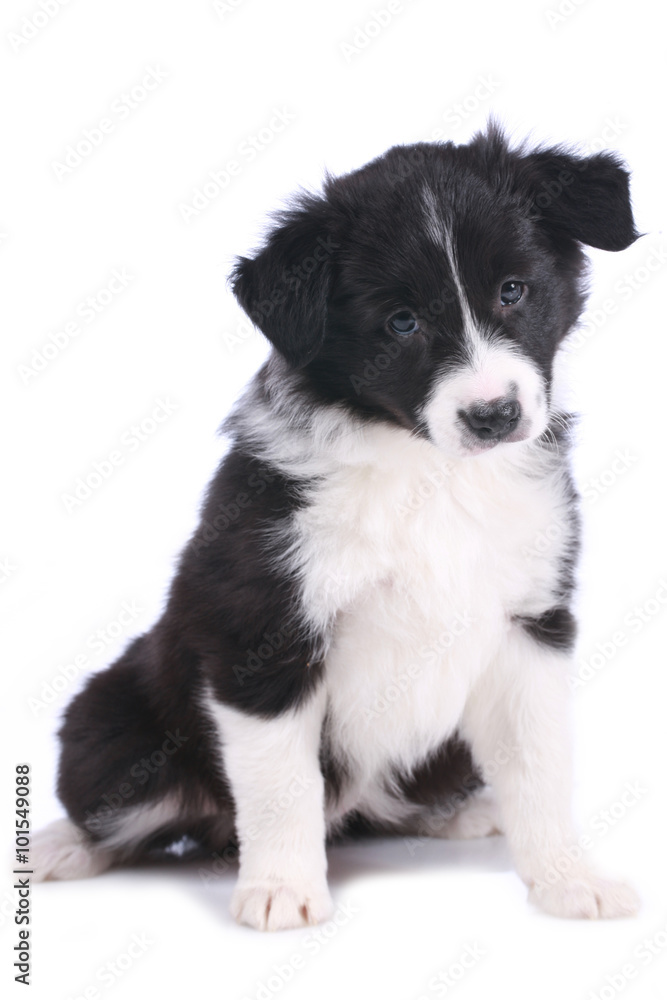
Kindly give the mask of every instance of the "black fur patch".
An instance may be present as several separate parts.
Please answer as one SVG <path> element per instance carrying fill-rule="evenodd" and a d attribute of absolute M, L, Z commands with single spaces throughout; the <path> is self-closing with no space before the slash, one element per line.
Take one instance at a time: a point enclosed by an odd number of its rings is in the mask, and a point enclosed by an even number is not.
<path fill-rule="evenodd" d="M 395 774 L 392 784 L 400 790 L 401 796 L 411 802 L 434 809 L 445 805 L 453 796 L 466 797 L 484 784 L 482 776 L 474 762 L 469 745 L 456 734 L 441 745 L 422 765 L 409 774 Z"/>
<path fill-rule="evenodd" d="M 200 525 L 183 554 L 164 617 L 156 628 L 166 675 L 179 647 L 197 660 L 199 676 L 210 682 L 219 700 L 259 715 L 274 716 L 296 705 L 312 691 L 322 674 L 320 639 L 305 629 L 299 613 L 297 582 L 273 564 L 280 551 L 280 538 L 273 542 L 266 532 L 287 521 L 302 503 L 304 484 L 285 478 L 269 466 L 233 448 L 224 461 L 208 490 Z"/>
<path fill-rule="evenodd" d="M 119 660 L 108 669 L 92 676 L 84 689 L 68 707 L 60 733 L 62 748 L 57 792 L 72 818 L 96 840 L 113 830 L 114 818 L 121 809 L 154 803 L 173 793 L 182 804 L 184 815 L 231 808 L 231 796 L 218 770 L 210 765 L 217 755 L 217 746 L 191 692 L 182 686 L 163 689 L 155 681 L 159 671 L 151 635 L 136 639 Z"/>
<path fill-rule="evenodd" d="M 533 638 L 538 642 L 558 650 L 569 651 L 573 648 L 576 637 L 576 620 L 568 607 L 559 606 L 551 609 L 538 617 L 515 616 L 514 620 Z"/>

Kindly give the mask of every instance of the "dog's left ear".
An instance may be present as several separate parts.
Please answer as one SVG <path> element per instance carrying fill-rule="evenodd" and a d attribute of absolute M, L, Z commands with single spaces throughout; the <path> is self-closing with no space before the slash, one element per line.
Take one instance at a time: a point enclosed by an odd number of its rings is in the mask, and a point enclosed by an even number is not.
<path fill-rule="evenodd" d="M 277 225 L 270 234 L 264 247 L 254 258 L 239 257 L 231 277 L 233 290 L 239 302 L 253 322 L 294 368 L 304 367 L 316 354 L 323 343 L 332 275 L 333 255 L 337 245 L 331 238 L 329 223 L 329 205 L 324 198 L 307 196 L 302 198 L 297 207 L 279 216 Z"/>
<path fill-rule="evenodd" d="M 555 149 L 539 151 L 521 158 L 520 165 L 522 187 L 530 192 L 532 199 L 532 217 L 557 235 L 564 235 L 592 247 L 610 251 L 620 251 L 632 244 L 639 236 L 634 224 L 629 191 L 629 175 L 619 160 L 611 153 L 601 153 L 588 157 L 578 157 Z"/>

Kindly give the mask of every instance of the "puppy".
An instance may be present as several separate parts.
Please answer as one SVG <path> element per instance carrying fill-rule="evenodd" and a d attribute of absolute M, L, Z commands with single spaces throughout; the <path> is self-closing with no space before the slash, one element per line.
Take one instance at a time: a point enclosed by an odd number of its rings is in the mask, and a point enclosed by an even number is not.
<path fill-rule="evenodd" d="M 567 462 L 569 417 L 558 401 L 553 371 L 558 351 L 583 309 L 585 266 L 582 245 L 620 252 L 636 239 L 626 171 L 610 153 L 583 157 L 556 148 L 512 149 L 494 124 L 466 145 L 424 144 L 397 147 L 353 173 L 326 181 L 323 195 L 304 195 L 279 217 L 256 256 L 238 259 L 231 281 L 238 301 L 274 348 L 224 425 L 231 444 L 204 500 L 200 525 L 184 549 L 162 618 L 109 668 L 92 676 L 64 715 L 58 791 L 70 817 L 45 829 L 33 842 L 33 862 L 40 878 L 82 878 L 186 839 L 210 851 L 238 844 L 240 871 L 231 906 L 235 919 L 258 929 L 289 928 L 325 920 L 333 909 L 326 878 L 326 838 L 359 829 L 442 837 L 480 836 L 503 831 L 532 899 L 547 912 L 566 917 L 616 917 L 636 912 L 638 900 L 631 887 L 599 876 L 577 850 L 572 818 L 567 676 L 576 630 L 571 604 L 578 537 L 577 497 Z"/>

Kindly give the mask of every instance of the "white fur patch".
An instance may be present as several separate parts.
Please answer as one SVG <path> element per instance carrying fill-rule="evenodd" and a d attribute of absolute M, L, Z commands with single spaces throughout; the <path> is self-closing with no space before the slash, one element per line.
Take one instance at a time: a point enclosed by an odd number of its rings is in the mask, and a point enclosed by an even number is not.
<path fill-rule="evenodd" d="M 128 807 L 111 815 L 108 821 L 108 828 L 103 831 L 101 844 L 105 849 L 122 851 L 124 847 L 129 847 L 140 842 L 169 824 L 180 816 L 182 811 L 178 799 L 172 795 L 163 798 L 151 804 Z"/>
<path fill-rule="evenodd" d="M 237 921 L 262 930 L 286 929 L 325 920 L 333 908 L 326 881 L 324 784 L 319 765 L 320 738 L 325 706 L 324 691 L 320 691 L 297 709 L 270 720 L 254 717 L 219 703 L 209 693 L 203 700 L 204 710 L 219 731 L 222 763 L 234 795 L 239 846 L 240 871 L 230 910 Z"/>
<path fill-rule="evenodd" d="M 422 194 L 424 209 L 424 231 L 438 248 L 442 250 L 446 249 L 451 240 L 434 192 L 427 184 L 423 189 Z"/>
<path fill-rule="evenodd" d="M 439 450 L 397 429 L 376 428 L 375 462 L 341 467 L 313 490 L 310 504 L 295 515 L 296 542 L 292 548 L 292 569 L 302 578 L 304 613 L 317 629 L 327 629 L 330 636 L 325 675 L 331 738 L 342 759 L 352 763 L 353 780 L 339 810 L 354 808 L 394 821 L 409 808 L 385 791 L 384 778 L 394 767 L 407 773 L 427 758 L 456 729 L 473 686 L 500 653 L 513 614 L 540 614 L 553 606 L 558 584 L 558 552 L 565 551 L 569 540 L 566 500 L 560 489 L 559 473 L 528 444 L 444 465 Z M 547 560 L 537 551 L 536 539 L 555 524 L 558 541 Z M 542 479 L 527 473 L 541 465 Z"/>
<path fill-rule="evenodd" d="M 444 825 L 441 836 L 450 839 L 467 839 L 491 836 L 502 832 L 502 822 L 498 805 L 490 789 L 484 788 L 479 792 L 468 798 L 452 818 Z"/>
<path fill-rule="evenodd" d="M 112 865 L 113 855 L 101 848 L 93 845 L 79 828 L 68 819 L 59 819 L 36 833 L 31 839 L 30 860 L 37 881 L 75 879 L 91 877 L 101 873 Z"/>

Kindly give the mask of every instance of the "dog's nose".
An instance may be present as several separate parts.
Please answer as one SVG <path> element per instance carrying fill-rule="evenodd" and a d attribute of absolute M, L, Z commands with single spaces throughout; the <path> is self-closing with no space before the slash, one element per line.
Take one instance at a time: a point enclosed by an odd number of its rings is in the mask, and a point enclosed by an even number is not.
<path fill-rule="evenodd" d="M 508 436 L 517 427 L 521 414 L 521 408 L 517 400 L 505 397 L 486 402 L 478 403 L 466 410 L 460 411 L 460 415 L 468 428 L 481 440 L 499 441 Z"/>

